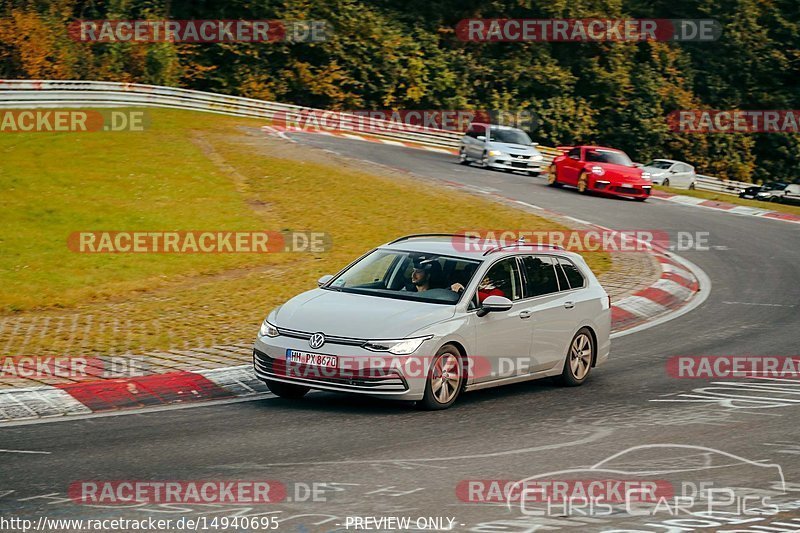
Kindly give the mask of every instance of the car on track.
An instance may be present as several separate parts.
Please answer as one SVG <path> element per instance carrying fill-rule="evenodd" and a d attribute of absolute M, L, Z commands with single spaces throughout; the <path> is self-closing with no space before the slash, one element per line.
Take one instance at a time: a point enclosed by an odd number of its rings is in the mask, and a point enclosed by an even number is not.
<path fill-rule="evenodd" d="M 466 165 L 474 162 L 485 168 L 509 171 L 522 171 L 537 177 L 543 169 L 543 156 L 535 147 L 536 145 L 525 132 L 519 129 L 507 126 L 493 125 L 482 123 L 471 123 L 460 142 L 459 153 L 459 163 Z"/>
<path fill-rule="evenodd" d="M 427 234 L 402 237 L 368 252 L 336 274 L 321 277 L 316 288 L 298 295 L 269 313 L 258 332 L 253 351 L 255 373 L 279 397 L 299 399 L 311 389 L 344 392 L 400 400 L 410 400 L 427 409 L 445 409 L 454 403 L 461 392 L 552 376 L 568 387 L 584 383 L 593 367 L 608 360 L 610 345 L 611 300 L 581 256 L 550 245 L 503 244 L 476 241 L 463 235 Z M 419 291 L 422 278 L 429 285 Z"/>
<path fill-rule="evenodd" d="M 649 173 L 652 183 L 658 185 L 662 185 L 666 187 L 680 188 L 692 190 L 696 189 L 697 177 L 694 167 L 686 163 L 680 161 L 665 159 L 655 159 L 641 166 L 643 171 Z"/>
<path fill-rule="evenodd" d="M 762 186 L 758 185 L 754 186 L 746 187 L 738 193 L 739 198 L 746 199 L 755 199 L 757 194 L 762 191 Z"/>
<path fill-rule="evenodd" d="M 563 153 L 555 158 L 549 169 L 548 184 L 555 187 L 566 185 L 577 187 L 578 191 L 585 194 L 593 192 L 644 201 L 650 196 L 652 187 L 649 173 L 636 166 L 624 151 L 598 146 L 575 146 L 573 147 L 558 147 Z"/>
<path fill-rule="evenodd" d="M 786 203 L 795 203 L 797 196 L 797 184 L 790 184 L 783 182 L 772 182 L 764 185 L 759 192 L 756 193 L 755 199 L 763 201 Z"/>

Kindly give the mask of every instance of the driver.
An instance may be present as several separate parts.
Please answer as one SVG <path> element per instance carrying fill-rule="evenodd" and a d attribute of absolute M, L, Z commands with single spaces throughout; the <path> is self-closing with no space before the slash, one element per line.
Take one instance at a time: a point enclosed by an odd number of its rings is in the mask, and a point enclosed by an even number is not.
<path fill-rule="evenodd" d="M 434 258 L 429 259 L 419 258 L 414 260 L 413 267 L 411 274 L 411 284 L 406 286 L 405 290 L 411 291 L 422 292 L 435 288 L 441 288 L 441 264 Z M 455 292 L 459 292 L 464 289 L 460 284 L 456 283 L 447 288 Z"/>

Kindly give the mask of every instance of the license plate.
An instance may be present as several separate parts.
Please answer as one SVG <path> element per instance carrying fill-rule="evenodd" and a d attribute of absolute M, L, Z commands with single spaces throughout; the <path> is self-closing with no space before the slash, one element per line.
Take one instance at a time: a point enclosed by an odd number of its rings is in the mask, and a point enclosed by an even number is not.
<path fill-rule="evenodd" d="M 521 162 L 513 161 L 511 166 L 523 168 L 528 166 L 527 162 Z"/>
<path fill-rule="evenodd" d="M 627 188 L 632 188 L 632 185 L 630 184 L 623 184 L 622 187 Z"/>
<path fill-rule="evenodd" d="M 300 364 L 323 367 L 326 368 L 338 368 L 338 356 L 309 353 L 288 349 L 287 348 L 286 355 L 287 363 Z"/>

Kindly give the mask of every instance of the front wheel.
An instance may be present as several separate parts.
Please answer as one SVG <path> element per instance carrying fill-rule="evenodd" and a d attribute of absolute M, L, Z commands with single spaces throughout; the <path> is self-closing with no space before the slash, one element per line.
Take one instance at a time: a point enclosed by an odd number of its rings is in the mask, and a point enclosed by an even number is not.
<path fill-rule="evenodd" d="M 689 186 L 688 189 L 690 190 L 694 190 L 696 189 L 696 185 L 693 181 Z"/>
<path fill-rule="evenodd" d="M 454 346 L 446 345 L 439 350 L 434 358 L 429 371 L 423 399 L 416 404 L 419 408 L 427 410 L 441 410 L 446 409 L 454 403 L 462 390 L 464 381 L 464 368 L 461 355 Z"/>
<path fill-rule="evenodd" d="M 582 172 L 579 177 L 577 186 L 578 190 L 582 194 L 589 194 L 588 177 L 585 172 Z"/>
<path fill-rule="evenodd" d="M 590 372 L 595 356 L 596 347 L 592 336 L 588 328 L 581 328 L 576 334 L 569 346 L 563 370 L 559 380 L 563 386 L 579 386 L 586 380 Z"/>
<path fill-rule="evenodd" d="M 273 394 L 282 398 L 289 399 L 299 399 L 309 392 L 310 388 L 308 387 L 296 385 L 270 380 L 264 380 L 267 387 Z"/>
<path fill-rule="evenodd" d="M 662 185 L 665 187 L 669 187 L 670 184 L 669 179 L 664 179 Z"/>

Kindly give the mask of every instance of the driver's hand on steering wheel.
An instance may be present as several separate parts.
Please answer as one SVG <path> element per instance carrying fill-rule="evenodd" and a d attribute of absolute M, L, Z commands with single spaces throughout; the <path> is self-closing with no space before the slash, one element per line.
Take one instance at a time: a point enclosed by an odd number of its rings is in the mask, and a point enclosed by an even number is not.
<path fill-rule="evenodd" d="M 458 283 L 455 283 L 451 285 L 451 290 L 457 293 L 461 293 L 465 288 L 462 284 Z"/>

